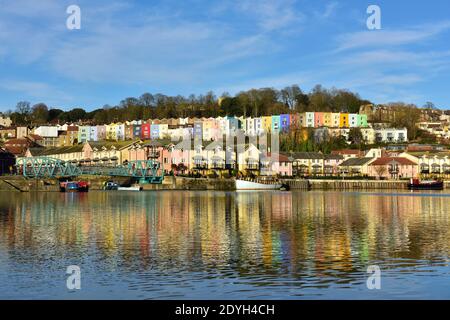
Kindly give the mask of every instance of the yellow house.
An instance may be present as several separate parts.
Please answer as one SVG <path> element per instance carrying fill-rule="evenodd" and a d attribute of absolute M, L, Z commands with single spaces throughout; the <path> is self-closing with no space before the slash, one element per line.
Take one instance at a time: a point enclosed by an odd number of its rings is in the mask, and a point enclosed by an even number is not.
<path fill-rule="evenodd" d="M 271 131 L 272 123 L 272 116 L 263 116 L 262 118 L 261 116 L 262 122 L 262 126 L 265 132 L 269 132 Z"/>
<path fill-rule="evenodd" d="M 332 113 L 330 112 L 325 112 L 323 115 L 323 126 L 327 127 L 331 127 L 333 126 L 332 123 Z"/>
<path fill-rule="evenodd" d="M 113 123 L 106 125 L 106 140 L 118 140 L 117 137 L 117 124 Z"/>
<path fill-rule="evenodd" d="M 347 113 L 341 113 L 340 116 L 340 125 L 338 125 L 342 128 L 348 128 L 349 126 L 349 114 Z"/>

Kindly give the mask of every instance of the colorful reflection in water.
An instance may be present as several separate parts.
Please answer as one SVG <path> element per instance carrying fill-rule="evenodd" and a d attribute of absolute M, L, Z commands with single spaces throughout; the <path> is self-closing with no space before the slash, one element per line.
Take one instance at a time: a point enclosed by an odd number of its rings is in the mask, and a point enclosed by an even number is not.
<path fill-rule="evenodd" d="M 140 193 L 94 192 L 84 194 L 36 193 L 0 193 L 0 298 L 130 299 L 135 298 L 241 299 L 360 298 L 450 298 L 449 257 L 450 231 L 450 195 L 318 192 L 180 192 L 165 191 Z M 80 265 L 82 273 L 82 289 L 74 292 L 67 290 L 65 270 L 68 265 Z M 382 290 L 367 290 L 367 265 L 378 264 L 382 271 Z"/>

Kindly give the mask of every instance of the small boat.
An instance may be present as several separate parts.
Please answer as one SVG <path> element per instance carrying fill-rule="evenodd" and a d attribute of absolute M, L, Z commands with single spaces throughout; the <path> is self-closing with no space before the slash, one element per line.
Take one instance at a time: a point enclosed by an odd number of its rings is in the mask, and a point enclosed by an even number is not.
<path fill-rule="evenodd" d="M 142 187 L 138 185 L 132 186 L 122 186 L 115 182 L 111 181 L 108 181 L 104 183 L 103 189 L 105 190 L 124 191 L 141 191 L 142 189 Z"/>
<path fill-rule="evenodd" d="M 443 181 L 437 180 L 427 180 L 421 181 L 418 179 L 411 179 L 409 184 L 408 182 L 408 189 L 411 190 L 442 190 L 444 189 L 444 185 Z"/>
<path fill-rule="evenodd" d="M 142 187 L 140 186 L 136 186 L 124 187 L 120 187 L 120 186 L 116 189 L 119 191 L 142 191 Z"/>
<path fill-rule="evenodd" d="M 107 182 L 105 182 L 103 188 L 105 190 L 118 190 L 119 186 L 119 184 L 115 182 L 109 181 Z"/>
<path fill-rule="evenodd" d="M 243 180 L 237 179 L 236 182 L 236 190 L 280 190 L 282 186 L 282 184 L 277 182 L 271 181 L 258 181 L 258 182 Z"/>
<path fill-rule="evenodd" d="M 89 190 L 89 183 L 85 181 L 66 181 L 60 183 L 60 191 L 63 192 L 88 192 Z"/>

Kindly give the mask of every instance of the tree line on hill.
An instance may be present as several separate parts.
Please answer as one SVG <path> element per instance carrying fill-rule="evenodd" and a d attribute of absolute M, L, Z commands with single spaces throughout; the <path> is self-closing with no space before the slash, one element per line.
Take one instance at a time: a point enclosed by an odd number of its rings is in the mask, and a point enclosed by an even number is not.
<path fill-rule="evenodd" d="M 218 98 L 212 91 L 203 95 L 177 96 L 169 96 L 162 94 L 145 93 L 138 97 L 127 97 L 115 106 L 107 105 L 89 112 L 81 108 L 76 108 L 66 111 L 56 108 L 50 108 L 44 103 L 38 103 L 33 105 L 29 102 L 23 101 L 18 102 L 14 111 L 7 112 L 15 124 L 22 125 L 36 125 L 48 123 L 78 122 L 79 121 L 100 124 L 139 119 L 171 118 L 188 117 L 215 117 L 228 115 L 257 117 L 267 115 L 311 111 L 348 112 L 357 113 L 361 105 L 371 103 L 363 99 L 356 93 L 335 88 L 327 89 L 318 84 L 308 93 L 304 93 L 298 85 L 293 85 L 280 90 L 269 88 L 252 89 L 232 95 L 224 93 Z"/>
<path fill-rule="evenodd" d="M 346 90 L 333 88 L 327 89 L 320 85 L 315 86 L 310 92 L 306 93 L 297 85 L 291 85 L 280 90 L 269 88 L 252 89 L 247 91 L 242 91 L 232 96 L 225 92 L 218 98 L 212 91 L 202 95 L 192 95 L 185 97 L 180 95 L 174 96 L 159 94 L 144 93 L 139 97 L 129 97 L 124 99 L 116 106 L 106 105 L 92 111 L 87 111 L 82 108 L 76 108 L 66 111 L 54 107 L 50 108 L 44 103 L 38 103 L 33 105 L 29 102 L 23 101 L 18 102 L 14 111 L 9 111 L 5 114 L 10 117 L 15 125 L 36 125 L 62 123 L 79 123 L 100 124 L 129 121 L 139 119 L 153 119 L 189 117 L 213 117 L 229 115 L 257 117 L 267 115 L 302 112 L 341 112 L 358 113 L 361 105 L 371 105 L 370 101 L 363 99 L 356 93 Z M 413 140 L 425 134 L 417 129 L 416 123 L 420 121 L 423 110 L 434 109 L 433 103 L 428 103 L 421 109 L 414 105 L 401 102 L 386 104 L 390 114 L 388 120 L 380 118 L 378 121 L 390 122 L 394 127 L 406 127 L 408 131 L 408 139 Z M 301 140 L 300 135 L 295 137 L 286 137 L 287 144 L 292 144 L 297 149 L 307 150 L 320 148 L 329 149 L 328 145 L 322 147 L 314 141 L 307 142 L 308 138 Z M 342 141 L 333 141 L 330 147 L 342 144 Z"/>

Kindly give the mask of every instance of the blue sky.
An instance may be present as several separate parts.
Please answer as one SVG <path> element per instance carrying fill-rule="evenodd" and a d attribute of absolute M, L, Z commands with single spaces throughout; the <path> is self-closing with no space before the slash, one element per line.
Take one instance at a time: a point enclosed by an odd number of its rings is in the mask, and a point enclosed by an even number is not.
<path fill-rule="evenodd" d="M 279 88 L 292 84 L 299 84 L 304 91 L 309 91 L 315 84 L 352 90 L 377 103 L 404 101 L 421 105 L 430 100 L 439 108 L 450 108 L 450 2 L 445 0 L 413 1 L 371 1 L 241 0 L 218 1 L 204 0 L 129 1 L 115 0 L 38 0 L 0 0 L 0 111 L 14 109 L 17 101 L 44 102 L 50 106 L 65 109 L 80 106 L 90 110 L 107 104 L 114 105 L 125 97 L 138 96 L 144 92 L 187 95 L 204 93 L 211 89 L 218 94 L 268 86 Z M 67 30 L 66 25 L 66 8 L 72 4 L 79 5 L 82 13 L 81 30 Z M 366 26 L 368 4 L 380 5 L 382 30 L 369 31 Z"/>

